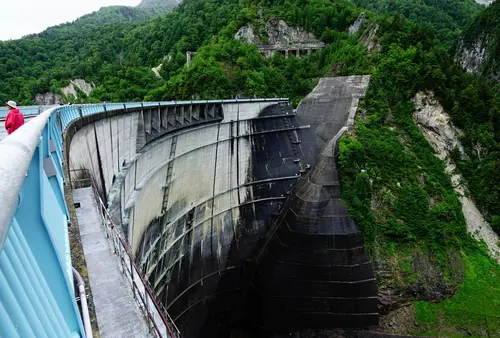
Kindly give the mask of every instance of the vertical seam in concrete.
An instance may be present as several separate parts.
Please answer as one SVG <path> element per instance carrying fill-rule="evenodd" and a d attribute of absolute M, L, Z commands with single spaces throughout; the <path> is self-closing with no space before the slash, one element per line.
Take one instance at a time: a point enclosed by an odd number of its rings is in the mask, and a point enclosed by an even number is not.
<path fill-rule="evenodd" d="M 114 157 L 113 144 L 113 139 L 112 124 L 112 120 L 113 119 L 109 118 L 109 131 L 110 135 L 111 151 L 111 161 L 112 165 L 111 166 L 111 170 L 113 170 Z M 119 165 L 117 168 L 117 171 L 119 171 Z"/>
<path fill-rule="evenodd" d="M 120 153 L 120 137 L 119 137 L 121 129 L 119 127 L 120 122 L 123 118 L 122 117 L 118 117 L 117 122 L 117 129 L 116 127 L 117 135 L 117 141 L 116 139 L 117 150 L 116 154 L 118 166 L 118 172 L 121 172 Z"/>
<path fill-rule="evenodd" d="M 237 174 L 236 172 L 237 180 L 236 185 L 238 186 L 240 185 L 240 181 L 239 160 L 239 139 L 237 136 L 236 141 L 236 164 Z M 239 122 L 240 115 L 239 104 L 237 104 L 237 110 L 236 131 L 236 135 L 239 136 L 240 132 L 240 120 Z M 238 205 L 241 205 L 240 191 L 239 187 L 237 191 L 238 201 Z"/>
<path fill-rule="evenodd" d="M 100 150 L 95 123 L 93 125 L 95 139 L 96 147 L 96 152 L 99 170 L 100 179 L 102 186 L 103 189 L 102 194 L 103 194 L 102 198 L 106 206 L 108 201 L 107 200 L 106 187 L 105 183 L 101 157 Z"/>
<path fill-rule="evenodd" d="M 213 187 L 212 196 L 216 195 L 215 194 L 216 177 L 217 173 L 217 164 L 218 148 L 220 133 L 220 124 L 218 124 L 218 128 L 217 139 L 215 155 L 214 168 L 214 176 Z M 213 222 L 214 208 L 215 198 L 212 198 L 211 219 L 211 230 L 210 228 L 211 237 L 210 235 L 211 241 L 211 256 L 213 260 L 213 253 L 214 255 L 213 248 Z"/>
<path fill-rule="evenodd" d="M 89 156 L 90 162 L 92 169 L 92 173 L 96 172 L 95 171 L 95 168 L 92 155 L 91 149 L 89 145 L 88 134 L 85 134 L 85 143 L 86 143 Z M 68 160 L 68 161 L 70 160 L 69 151 L 68 152 L 68 156 L 67 154 Z M 78 168 L 76 169 L 80 169 L 82 168 Z"/>

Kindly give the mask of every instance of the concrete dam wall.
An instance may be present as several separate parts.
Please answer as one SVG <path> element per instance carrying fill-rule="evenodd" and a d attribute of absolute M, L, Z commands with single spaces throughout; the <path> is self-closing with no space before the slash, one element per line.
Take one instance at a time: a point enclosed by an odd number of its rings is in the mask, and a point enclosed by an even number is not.
<path fill-rule="evenodd" d="M 241 325 L 242 319 L 254 326 L 287 331 L 302 327 L 328 327 L 326 320 L 314 316 L 316 304 L 291 301 L 297 306 L 289 308 L 305 319 L 297 326 L 284 310 L 280 325 L 268 325 L 277 318 L 263 315 L 279 309 L 269 299 L 275 296 L 266 281 L 279 288 L 288 282 L 275 275 L 256 279 L 256 271 L 262 276 L 270 271 L 268 255 L 277 227 L 277 218 L 295 194 L 294 185 L 300 177 L 309 177 L 314 171 L 316 158 L 326 143 L 351 119 L 368 84 L 369 77 L 347 77 L 320 81 L 321 95 L 305 99 L 295 114 L 287 100 L 264 100 L 257 102 L 217 102 L 141 108 L 134 111 L 121 111 L 85 117 L 75 122 L 68 130 L 70 142 L 66 147 L 70 169 L 88 169 L 102 197 L 106 197 L 112 216 L 127 239 L 144 274 L 185 337 L 223 336 L 234 327 Z M 343 234 L 352 239 L 343 245 L 346 251 L 337 255 L 308 255 L 302 266 L 287 275 L 305 279 L 320 257 L 323 264 L 331 264 L 330 259 L 349 265 L 349 260 L 340 256 L 360 252 L 356 262 L 367 265 L 361 274 L 349 274 L 342 277 L 344 282 L 363 277 L 372 278 L 371 265 L 362 251 L 362 239 L 351 220 L 346 220 Z M 315 294 L 326 307 L 340 313 L 347 303 L 328 301 L 328 295 L 340 293 L 329 280 L 337 281 L 335 269 L 322 276 L 325 283 L 290 285 L 290 292 L 299 288 L 312 288 L 303 295 Z M 373 283 L 360 289 L 352 288 L 352 293 L 362 292 L 359 297 L 372 297 L 376 290 Z M 352 308 L 351 313 L 374 313 L 372 301 Z M 254 313 L 256 303 L 270 307 L 262 315 Z M 297 256 L 301 249 L 279 253 L 282 257 Z M 353 326 L 367 327 L 377 321 L 367 320 Z M 343 211 L 338 195 L 329 195 L 336 198 L 336 210 Z M 306 236 L 320 247 L 328 242 Z M 249 297 L 259 298 L 258 302 L 250 301 Z M 340 233 L 331 232 L 326 237 Z"/>

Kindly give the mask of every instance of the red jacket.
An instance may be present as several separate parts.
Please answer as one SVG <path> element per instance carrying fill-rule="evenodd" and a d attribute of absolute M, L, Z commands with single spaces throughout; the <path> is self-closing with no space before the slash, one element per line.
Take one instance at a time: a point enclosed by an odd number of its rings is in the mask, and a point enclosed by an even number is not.
<path fill-rule="evenodd" d="M 18 110 L 20 109 L 12 109 L 7 115 L 5 121 L 5 127 L 7 131 L 8 135 L 12 133 L 24 124 L 24 118 L 23 114 Z"/>

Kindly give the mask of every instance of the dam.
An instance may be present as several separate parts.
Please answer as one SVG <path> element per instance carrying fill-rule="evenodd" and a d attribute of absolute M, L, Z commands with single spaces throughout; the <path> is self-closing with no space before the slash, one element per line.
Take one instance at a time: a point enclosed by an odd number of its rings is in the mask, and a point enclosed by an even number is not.
<path fill-rule="evenodd" d="M 119 109 L 81 116 L 67 125 L 65 139 L 65 154 L 72 181 L 89 174 L 98 194 L 107 205 L 114 223 L 127 242 L 142 273 L 184 337 L 223 337 L 242 327 L 262 336 L 280 332 L 293 332 L 306 328 L 367 328 L 378 324 L 376 284 L 371 264 L 364 250 L 362 237 L 340 198 L 340 182 L 335 157 L 338 140 L 352 124 L 359 101 L 365 94 L 369 81 L 368 75 L 321 79 L 317 87 L 294 110 L 287 99 L 266 99 L 181 102 Z"/>

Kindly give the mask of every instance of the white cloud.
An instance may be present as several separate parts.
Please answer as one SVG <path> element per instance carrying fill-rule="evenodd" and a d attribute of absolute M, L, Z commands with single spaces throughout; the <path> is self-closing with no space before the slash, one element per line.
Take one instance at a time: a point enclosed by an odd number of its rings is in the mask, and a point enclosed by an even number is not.
<path fill-rule="evenodd" d="M 97 10 L 102 7 L 114 5 L 135 6 L 139 4 L 141 0 L 0 0 L 0 40 L 18 39 L 27 34 L 38 33 L 49 27 L 77 19 L 79 17 Z"/>

